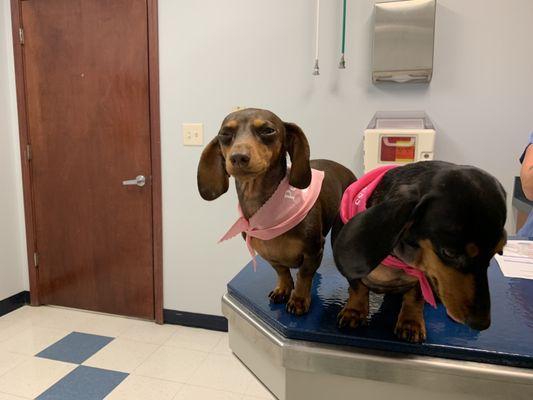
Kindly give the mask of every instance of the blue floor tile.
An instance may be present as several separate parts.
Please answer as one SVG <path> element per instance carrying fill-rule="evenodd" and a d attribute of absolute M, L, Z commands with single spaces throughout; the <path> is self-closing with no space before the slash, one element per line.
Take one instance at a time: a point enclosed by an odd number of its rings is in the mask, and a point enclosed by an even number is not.
<path fill-rule="evenodd" d="M 43 393 L 35 400 L 102 400 L 129 375 L 125 373 L 83 366 L 79 366 L 74 370 Z"/>
<path fill-rule="evenodd" d="M 96 335 L 74 332 L 73 332 L 42 351 L 35 356 L 45 358 L 72 363 L 77 364 L 81 364 L 113 340 L 115 338 Z"/>

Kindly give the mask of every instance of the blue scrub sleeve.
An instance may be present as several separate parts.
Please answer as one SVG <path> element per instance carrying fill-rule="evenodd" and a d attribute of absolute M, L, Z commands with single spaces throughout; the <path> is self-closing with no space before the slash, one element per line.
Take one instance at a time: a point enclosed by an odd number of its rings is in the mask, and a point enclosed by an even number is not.
<path fill-rule="evenodd" d="M 529 140 L 528 145 L 527 145 L 519 159 L 520 163 L 523 163 L 525 156 L 526 151 L 529 146 L 529 145 L 533 144 L 533 132 L 531 132 L 529 136 Z"/>

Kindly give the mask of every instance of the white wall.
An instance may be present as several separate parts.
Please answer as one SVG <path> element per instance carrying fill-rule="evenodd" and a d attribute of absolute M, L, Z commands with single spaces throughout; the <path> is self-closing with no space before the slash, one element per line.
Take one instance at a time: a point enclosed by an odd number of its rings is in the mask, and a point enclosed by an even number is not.
<path fill-rule="evenodd" d="M 22 190 L 18 136 L 18 131 L 13 60 L 10 11 L 9 10 L 9 0 L 1 0 L 0 7 L 0 300 L 22 291 L 28 289 L 27 264 L 26 256 Z"/>
<path fill-rule="evenodd" d="M 163 173 L 165 308 L 220 315 L 220 299 L 227 281 L 250 259 L 239 237 L 218 246 L 216 242 L 234 220 L 236 203 L 234 190 L 212 204 L 202 201 L 196 191 L 196 170 L 201 148 L 181 146 L 181 126 L 182 122 L 204 122 L 206 141 L 215 135 L 223 117 L 237 105 L 270 108 L 283 119 L 298 123 L 308 135 L 313 156 L 334 159 L 354 169 L 359 174 L 362 169 L 362 131 L 376 110 L 426 110 L 439 130 L 436 148 L 438 158 L 482 167 L 498 177 L 509 192 L 519 166 L 517 159 L 533 126 L 533 43 L 531 35 L 532 0 L 438 0 L 434 78 L 430 85 L 406 85 L 374 86 L 370 81 L 370 57 L 372 0 L 349 1 L 347 36 L 347 70 L 338 70 L 340 35 L 341 1 L 323 1 L 321 21 L 321 76 L 311 76 L 314 54 L 314 0 L 203 0 L 160 0 L 160 55 Z"/>

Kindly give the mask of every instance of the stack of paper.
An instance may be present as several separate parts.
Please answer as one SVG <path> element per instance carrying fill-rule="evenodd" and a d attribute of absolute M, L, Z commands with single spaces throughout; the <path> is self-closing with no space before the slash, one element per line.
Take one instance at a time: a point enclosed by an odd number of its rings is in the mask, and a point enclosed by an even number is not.
<path fill-rule="evenodd" d="M 496 255 L 495 257 L 503 274 L 507 277 L 529 279 L 533 279 L 533 241 L 515 240 L 509 240 L 504 248 L 502 256 Z"/>

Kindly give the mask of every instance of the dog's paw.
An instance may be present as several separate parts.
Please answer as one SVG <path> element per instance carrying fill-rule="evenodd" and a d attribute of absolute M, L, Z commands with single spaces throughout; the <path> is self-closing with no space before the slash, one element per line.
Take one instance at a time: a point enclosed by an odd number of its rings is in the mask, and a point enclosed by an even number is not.
<path fill-rule="evenodd" d="M 423 343 L 426 339 L 426 329 L 424 320 L 404 319 L 399 319 L 396 325 L 394 332 L 398 338 L 413 343 Z"/>
<path fill-rule="evenodd" d="M 354 329 L 360 326 L 367 324 L 367 313 L 353 308 L 349 308 L 345 306 L 339 313 L 337 317 L 338 324 L 339 328 L 349 328 Z"/>
<path fill-rule="evenodd" d="M 287 311 L 292 314 L 299 316 L 307 313 L 310 307 L 311 301 L 311 297 L 302 297 L 291 295 L 286 307 Z"/>
<path fill-rule="evenodd" d="M 276 304 L 285 303 L 289 300 L 292 289 L 290 288 L 283 288 L 277 287 L 273 290 L 272 290 L 268 296 L 272 302 Z"/>

